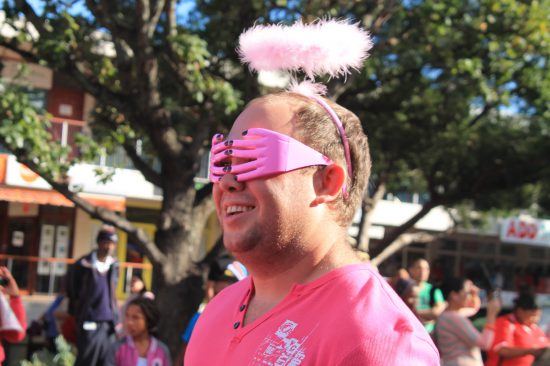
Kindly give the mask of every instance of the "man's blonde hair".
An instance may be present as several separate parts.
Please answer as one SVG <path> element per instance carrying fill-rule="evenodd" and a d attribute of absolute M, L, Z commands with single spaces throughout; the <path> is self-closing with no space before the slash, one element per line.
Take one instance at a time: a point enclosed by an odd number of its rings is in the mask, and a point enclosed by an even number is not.
<path fill-rule="evenodd" d="M 281 98 L 296 103 L 297 109 L 295 122 L 296 126 L 296 138 L 303 143 L 318 151 L 343 167 L 347 174 L 347 166 L 341 137 L 332 119 L 325 109 L 315 101 L 303 95 L 290 92 L 281 92 L 264 96 L 258 99 L 267 101 Z M 338 223 L 345 227 L 350 225 L 355 213 L 361 202 L 370 175 L 371 163 L 367 137 L 362 128 L 360 120 L 355 114 L 343 107 L 329 100 L 325 100 L 339 117 L 344 127 L 349 144 L 352 168 L 352 177 L 347 177 L 347 188 L 349 196 L 346 200 L 341 193 L 334 203 L 338 211 L 337 218 Z"/>

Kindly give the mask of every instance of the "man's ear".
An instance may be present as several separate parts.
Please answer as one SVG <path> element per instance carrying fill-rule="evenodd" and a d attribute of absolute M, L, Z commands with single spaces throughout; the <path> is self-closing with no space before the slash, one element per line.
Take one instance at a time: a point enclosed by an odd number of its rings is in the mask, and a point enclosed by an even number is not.
<path fill-rule="evenodd" d="M 314 185 L 316 196 L 311 206 L 315 206 L 324 203 L 330 203 L 337 199 L 338 196 L 341 192 L 346 178 L 346 174 L 344 168 L 337 164 L 332 164 L 316 171 L 314 175 Z"/>

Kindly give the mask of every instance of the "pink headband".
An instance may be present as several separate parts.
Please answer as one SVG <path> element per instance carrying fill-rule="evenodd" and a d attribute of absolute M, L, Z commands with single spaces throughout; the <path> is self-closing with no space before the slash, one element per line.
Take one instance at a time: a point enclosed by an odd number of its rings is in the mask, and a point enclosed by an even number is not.
<path fill-rule="evenodd" d="M 343 124 L 333 108 L 320 97 L 315 95 L 304 95 L 307 97 L 311 98 L 324 108 L 325 110 L 330 116 L 337 128 L 343 144 L 347 168 L 349 179 L 353 179 L 352 172 L 353 174 L 349 145 L 348 141 Z M 343 191 L 344 199 L 347 199 L 349 195 L 347 187 L 347 181 L 344 182 Z"/>

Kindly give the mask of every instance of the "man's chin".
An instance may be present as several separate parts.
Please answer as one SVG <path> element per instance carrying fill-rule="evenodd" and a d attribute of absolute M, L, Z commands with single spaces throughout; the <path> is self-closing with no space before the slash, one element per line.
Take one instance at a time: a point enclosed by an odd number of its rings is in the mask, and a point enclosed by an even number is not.
<path fill-rule="evenodd" d="M 224 245 L 226 249 L 234 255 L 247 253 L 251 251 L 255 248 L 258 241 L 253 241 L 244 237 L 236 235 L 224 235 Z"/>

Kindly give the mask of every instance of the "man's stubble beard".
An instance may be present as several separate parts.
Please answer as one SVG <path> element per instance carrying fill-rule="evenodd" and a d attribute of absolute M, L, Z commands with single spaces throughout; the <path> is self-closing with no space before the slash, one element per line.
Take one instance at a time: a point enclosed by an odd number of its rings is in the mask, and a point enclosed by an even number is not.
<path fill-rule="evenodd" d="M 275 266 L 279 265 L 290 255 L 295 255 L 301 251 L 300 228 L 299 220 L 281 220 L 281 215 L 277 215 L 269 222 L 255 225 L 243 235 L 239 243 L 226 243 L 226 246 L 238 260 L 242 261 L 245 267 L 247 262 L 259 263 L 269 266 Z"/>

